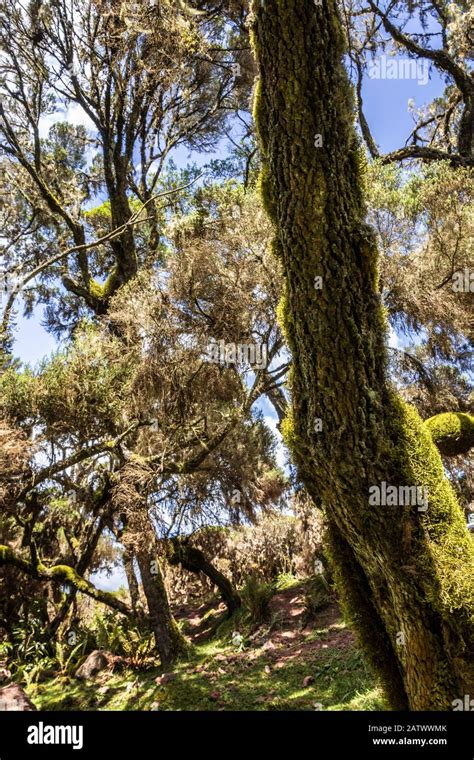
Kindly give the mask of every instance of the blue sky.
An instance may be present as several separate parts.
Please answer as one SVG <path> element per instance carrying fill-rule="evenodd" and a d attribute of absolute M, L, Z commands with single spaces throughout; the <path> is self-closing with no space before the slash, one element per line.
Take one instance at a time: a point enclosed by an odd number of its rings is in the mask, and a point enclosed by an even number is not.
<path fill-rule="evenodd" d="M 371 128 L 374 139 L 384 153 L 404 146 L 405 141 L 413 128 L 413 121 L 408 108 L 408 100 L 413 100 L 417 108 L 429 103 L 443 92 L 444 83 L 436 72 L 432 70 L 431 77 L 425 86 L 412 80 L 380 80 L 365 78 L 363 94 L 365 115 Z"/>
<path fill-rule="evenodd" d="M 435 97 L 441 94 L 444 86 L 442 81 L 434 70 L 426 85 L 420 84 L 415 80 L 387 79 L 371 79 L 366 76 L 364 83 L 364 109 L 375 140 L 382 152 L 387 152 L 403 146 L 413 126 L 413 121 L 409 112 L 408 103 L 410 99 L 419 107 L 430 102 Z M 29 319 L 23 318 L 19 308 L 17 319 L 17 328 L 15 332 L 15 354 L 25 362 L 35 363 L 40 359 L 54 350 L 56 346 L 55 340 L 41 326 L 42 314 L 37 312 Z M 178 166 L 183 166 L 189 161 L 202 163 L 208 160 L 209 156 L 196 156 L 181 148 L 173 157 Z M 87 124 L 88 120 L 78 107 L 73 107 L 67 116 L 73 121 Z"/>
<path fill-rule="evenodd" d="M 441 94 L 444 88 L 443 82 L 435 72 L 431 72 L 431 77 L 426 84 L 421 84 L 412 79 L 372 79 L 366 77 L 363 90 L 364 110 L 375 140 L 382 152 L 387 152 L 403 146 L 413 127 L 413 122 L 408 105 L 410 99 L 418 108 L 428 103 L 435 97 Z M 43 357 L 49 354 L 58 346 L 53 337 L 46 332 L 42 325 L 42 312 L 38 309 L 31 318 L 25 320 L 19 307 L 16 322 L 14 352 L 16 356 L 25 362 L 35 364 Z M 112 590 L 125 583 L 125 575 L 118 569 L 109 578 L 101 573 L 90 579 L 103 589 Z M 181 149 L 173 157 L 176 164 L 181 167 L 190 162 L 201 164 L 209 160 L 209 155 L 202 156 L 190 155 L 188 151 Z M 263 402 L 261 407 L 269 425 L 276 433 L 276 419 L 270 404 Z M 88 124 L 88 120 L 78 107 L 74 106 L 67 115 L 71 122 Z M 390 343 L 397 344 L 397 336 L 392 335 Z M 281 450 L 278 456 L 283 463 L 284 454 Z M 44 129 L 52 123 L 50 118 Z"/>

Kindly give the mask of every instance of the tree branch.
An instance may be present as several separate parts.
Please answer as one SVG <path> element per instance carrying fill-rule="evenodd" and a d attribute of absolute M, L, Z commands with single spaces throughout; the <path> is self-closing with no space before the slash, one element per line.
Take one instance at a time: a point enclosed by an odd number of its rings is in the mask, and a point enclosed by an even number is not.
<path fill-rule="evenodd" d="M 31 562 L 17 555 L 10 546 L 0 545 L 0 565 L 10 565 L 16 567 L 33 578 L 70 586 L 80 592 L 106 605 L 127 616 L 131 616 L 132 612 L 131 608 L 112 593 L 100 590 L 82 577 L 69 565 L 56 565 L 50 568 L 42 565 L 40 561 L 35 565 Z"/>
<path fill-rule="evenodd" d="M 438 149 L 421 146 L 411 145 L 381 156 L 381 164 L 387 164 L 403 160 L 409 158 L 419 158 L 431 160 L 445 160 L 450 162 L 452 166 L 456 167 L 469 166 L 474 166 L 474 157 L 466 157 L 459 154 L 452 154 Z"/>
<path fill-rule="evenodd" d="M 428 429 L 434 442 L 441 453 L 446 456 L 455 456 L 467 454 L 474 445 L 474 416 L 466 413 L 451 412 L 435 415 L 424 422 L 425 428 Z"/>
<path fill-rule="evenodd" d="M 472 94 L 472 84 L 469 76 L 453 59 L 445 50 L 441 49 L 434 50 L 421 46 L 394 24 L 390 20 L 386 14 L 381 10 L 373 0 L 367 0 L 372 11 L 381 18 L 384 28 L 390 34 L 394 40 L 402 45 L 410 52 L 419 57 L 426 58 L 433 61 L 438 68 L 451 75 L 460 91 L 468 99 Z"/>

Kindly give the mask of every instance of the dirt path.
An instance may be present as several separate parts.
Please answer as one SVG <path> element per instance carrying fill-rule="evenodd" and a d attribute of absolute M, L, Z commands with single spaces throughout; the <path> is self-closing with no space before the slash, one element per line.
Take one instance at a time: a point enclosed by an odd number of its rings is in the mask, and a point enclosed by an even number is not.
<path fill-rule="evenodd" d="M 270 602 L 269 622 L 260 626 L 251 637 L 252 647 L 256 656 L 260 656 L 264 651 L 275 663 L 275 668 L 282 667 L 286 661 L 323 648 L 336 648 L 341 649 L 355 644 L 355 638 L 351 631 L 341 625 L 341 613 L 337 604 L 333 603 L 323 609 L 311 620 L 307 622 L 304 601 L 304 584 L 277 593 Z M 186 635 L 195 643 L 203 642 L 211 635 L 217 625 L 224 620 L 226 610 L 224 604 L 215 602 L 201 605 L 197 608 L 180 607 L 175 612 L 176 619 L 183 623 Z M 248 659 L 251 654 L 248 650 L 244 653 L 232 655 L 238 659 Z M 312 635 L 315 630 L 321 632 L 316 639 Z"/>

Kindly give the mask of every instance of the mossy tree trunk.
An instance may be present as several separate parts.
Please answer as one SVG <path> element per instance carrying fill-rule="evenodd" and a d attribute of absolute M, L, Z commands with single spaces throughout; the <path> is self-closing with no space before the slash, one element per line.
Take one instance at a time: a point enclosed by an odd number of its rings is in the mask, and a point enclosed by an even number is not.
<path fill-rule="evenodd" d="M 156 649 L 159 654 L 162 668 L 166 670 L 170 670 L 177 660 L 190 653 L 191 647 L 181 632 L 173 616 L 161 568 L 154 524 L 148 513 L 147 494 L 143 484 L 143 475 L 137 470 L 124 468 L 122 475 L 125 483 L 129 482 L 131 486 L 130 492 L 136 497 L 132 500 L 126 489 L 127 510 L 121 513 L 122 527 L 118 536 L 125 550 L 125 561 L 127 565 L 127 575 L 132 605 L 137 609 L 139 598 L 138 589 L 135 588 L 135 578 L 132 558 L 136 559 L 148 610 L 148 619 L 155 638 Z"/>
<path fill-rule="evenodd" d="M 160 656 L 162 668 L 166 670 L 171 668 L 177 659 L 189 653 L 189 646 L 172 615 L 159 562 L 156 554 L 145 549 L 137 550 L 136 556 L 148 608 L 151 624 L 154 634 L 157 650 Z"/>
<path fill-rule="evenodd" d="M 19 569 L 29 576 L 39 581 L 52 582 L 61 586 L 66 586 L 96 600 L 127 616 L 131 616 L 131 609 L 113 593 L 98 589 L 88 580 L 80 576 L 74 568 L 68 565 L 54 565 L 48 568 L 36 557 L 34 561 L 26 559 L 6 545 L 0 545 L 0 566 L 11 566 Z"/>
<path fill-rule="evenodd" d="M 255 96 L 255 115 L 264 163 L 261 180 L 262 198 L 276 228 L 274 249 L 284 268 L 285 288 L 279 316 L 294 358 L 291 374 L 292 409 L 282 428 L 309 494 L 322 500 L 328 517 L 330 549 L 340 592 L 367 654 L 380 676 L 392 706 L 399 709 L 450 709 L 453 700 L 473 692 L 473 579 L 473 546 L 451 486 L 445 478 L 440 455 L 416 411 L 402 403 L 387 383 L 386 326 L 378 290 L 377 253 L 372 230 L 365 225 L 360 175 L 360 151 L 356 137 L 350 88 L 342 61 L 344 41 L 334 0 L 254 0 L 252 23 L 253 42 L 260 74 Z M 426 487 L 430 502 L 425 512 L 414 506 L 371 506 L 368 490 L 384 482 L 394 486 Z"/>
<path fill-rule="evenodd" d="M 139 587 L 135 572 L 134 563 L 134 555 L 124 551 L 123 562 L 129 591 L 131 606 L 134 613 L 136 615 L 140 607 L 140 600 Z"/>

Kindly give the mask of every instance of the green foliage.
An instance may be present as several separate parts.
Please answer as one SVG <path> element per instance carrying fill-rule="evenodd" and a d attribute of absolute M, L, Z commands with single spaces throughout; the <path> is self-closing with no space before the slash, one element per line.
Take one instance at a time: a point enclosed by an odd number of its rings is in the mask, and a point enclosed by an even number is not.
<path fill-rule="evenodd" d="M 305 614 L 305 621 L 314 620 L 318 612 L 335 600 L 334 596 L 324 576 L 320 574 L 308 579 L 304 586 L 303 598 Z"/>
<path fill-rule="evenodd" d="M 178 664 L 176 671 L 177 678 L 164 686 L 157 686 L 155 680 L 160 671 L 151 670 L 138 675 L 130 670 L 113 675 L 108 679 L 106 692 L 98 694 L 97 685 L 61 678 L 39 685 L 33 684 L 26 690 L 40 710 L 144 710 L 157 709 L 161 711 L 238 710 L 264 711 L 273 710 L 315 710 L 319 704 L 321 710 L 387 710 L 381 691 L 360 651 L 353 644 L 339 648 L 332 643 L 333 628 L 321 627 L 309 634 L 307 640 L 327 643 L 326 647 L 319 646 L 303 651 L 283 660 L 278 670 L 273 670 L 274 660 L 265 649 L 253 646 L 237 653 L 230 636 L 198 644 L 193 661 Z M 305 687 L 302 682 L 308 674 L 314 676 L 314 682 Z M 341 631 L 346 627 L 339 622 L 334 630 Z M 216 692 L 221 695 L 218 700 L 210 696 Z"/>
<path fill-rule="evenodd" d="M 250 621 L 254 624 L 260 623 L 267 619 L 269 615 L 269 608 L 270 602 L 276 591 L 274 583 L 263 582 L 255 575 L 249 575 L 241 591 L 241 595 L 244 605 L 248 612 L 250 617 Z"/>
<path fill-rule="evenodd" d="M 23 423 L 37 423 L 51 433 L 64 434 L 70 431 L 88 438 L 92 429 L 95 436 L 103 434 L 119 421 L 127 395 L 127 383 L 130 377 L 130 366 L 117 340 L 111 337 L 107 340 L 101 340 L 99 329 L 85 322 L 76 331 L 74 340 L 66 350 L 59 351 L 48 359 L 44 359 L 34 372 L 30 369 L 19 371 L 11 368 L 0 376 L 0 413 Z"/>
<path fill-rule="evenodd" d="M 295 587 L 301 584 L 301 579 L 296 577 L 295 575 L 290 572 L 283 572 L 278 575 L 274 584 L 275 590 L 279 592 L 283 591 L 289 588 Z"/>
<path fill-rule="evenodd" d="M 139 624 L 123 617 L 119 617 L 108 611 L 106 612 L 97 612 L 93 619 L 90 631 L 90 636 L 94 643 L 94 648 L 107 650 L 116 655 L 126 658 L 130 665 L 137 668 L 143 667 L 151 656 L 154 648 L 154 642 L 152 632 L 146 624 Z"/>
<path fill-rule="evenodd" d="M 111 204 L 109 200 L 106 200 L 100 205 L 90 209 L 86 209 L 83 214 L 85 219 L 92 223 L 97 223 L 99 222 L 103 224 L 111 222 Z"/>
<path fill-rule="evenodd" d="M 36 382 L 34 373 L 30 368 L 20 371 L 15 367 L 11 367 L 6 371 L 0 374 L 0 410 L 2 414 L 9 417 L 14 420 L 23 421 L 33 416 L 34 412 L 34 407 L 33 396 Z"/>
<path fill-rule="evenodd" d="M 53 646 L 44 635 L 42 629 L 42 620 L 40 614 L 40 603 L 34 602 L 31 607 L 27 621 L 23 623 L 15 625 L 12 630 L 11 637 L 12 648 L 11 653 L 14 657 L 16 663 L 30 666 L 38 660 L 52 656 L 54 644 Z"/>
<path fill-rule="evenodd" d="M 29 685 L 43 680 L 54 675 L 64 676 L 73 672 L 77 667 L 87 648 L 87 637 L 83 638 L 77 645 L 71 646 L 58 638 L 50 639 L 44 636 L 41 619 L 35 616 L 33 608 L 27 624 L 19 624 L 12 629 L 12 642 L 3 642 L 0 646 L 0 658 L 5 654 L 8 667 L 12 674 L 13 680 Z"/>
<path fill-rule="evenodd" d="M 72 647 L 68 644 L 57 640 L 55 642 L 55 651 L 52 663 L 55 670 L 60 676 L 70 674 L 77 669 L 81 656 L 84 655 L 87 645 L 87 638 L 85 638 L 80 642 Z"/>

